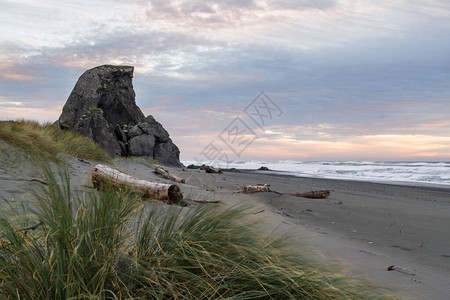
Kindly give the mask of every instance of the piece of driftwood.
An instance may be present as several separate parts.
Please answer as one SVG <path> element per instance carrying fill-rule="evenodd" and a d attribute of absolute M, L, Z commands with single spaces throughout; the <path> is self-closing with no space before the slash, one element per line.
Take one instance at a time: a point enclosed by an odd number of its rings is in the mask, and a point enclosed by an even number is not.
<path fill-rule="evenodd" d="M 185 200 L 194 202 L 203 203 L 222 203 L 222 201 L 220 200 L 212 200 L 196 199 L 187 199 Z"/>
<path fill-rule="evenodd" d="M 25 228 L 18 229 L 17 231 L 20 232 L 25 232 L 25 234 L 30 230 L 35 230 L 40 226 L 42 225 L 42 222 L 40 222 L 36 224 Z"/>
<path fill-rule="evenodd" d="M 168 204 L 178 203 L 184 198 L 179 187 L 175 185 L 151 182 L 137 178 L 131 176 L 109 167 L 98 163 L 93 169 L 92 174 L 92 181 L 97 190 L 103 182 L 120 188 L 127 187 L 138 192 L 143 194 L 144 197 L 155 198 L 163 201 Z"/>
<path fill-rule="evenodd" d="M 265 185 L 260 185 L 252 186 L 250 185 L 241 187 L 241 192 L 247 194 L 255 193 L 260 192 L 272 192 L 281 195 L 289 195 L 297 197 L 309 198 L 318 199 L 328 198 L 330 194 L 330 190 L 324 190 L 312 191 L 304 192 L 284 193 L 269 189 L 270 184 L 263 184 Z"/>
<path fill-rule="evenodd" d="M 328 198 L 330 194 L 330 190 L 319 190 L 317 191 L 300 192 L 290 193 L 283 193 L 285 194 L 297 197 L 309 198 L 318 199 Z"/>
<path fill-rule="evenodd" d="M 263 184 L 265 185 L 250 186 L 252 185 L 242 186 L 241 188 L 241 192 L 245 194 L 249 194 L 261 192 L 271 192 L 270 188 L 268 187 L 271 185 L 267 184 Z"/>
<path fill-rule="evenodd" d="M 159 175 L 160 175 L 166 179 L 168 179 L 174 181 L 178 183 L 185 183 L 185 179 L 181 178 L 171 174 L 166 170 L 162 167 L 161 166 L 157 166 L 154 172 Z"/>
<path fill-rule="evenodd" d="M 219 174 L 223 174 L 223 171 L 219 168 L 215 168 L 210 166 L 206 166 L 205 168 L 205 172 L 208 173 Z"/>

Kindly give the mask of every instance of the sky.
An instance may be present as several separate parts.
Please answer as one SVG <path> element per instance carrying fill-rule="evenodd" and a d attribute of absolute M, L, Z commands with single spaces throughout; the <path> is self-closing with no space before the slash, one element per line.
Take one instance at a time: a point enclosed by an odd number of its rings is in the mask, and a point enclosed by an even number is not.
<path fill-rule="evenodd" d="M 133 65 L 135 69 L 133 81 L 137 104 L 146 115 L 151 114 L 166 128 L 181 151 L 181 161 L 225 158 L 229 161 L 252 160 L 369 160 L 450 161 L 450 0 L 364 0 L 239 0 L 209 1 L 129 0 L 125 1 L 103 0 L 56 1 L 50 0 L 0 0 L 0 120 L 29 119 L 45 122 L 57 121 L 64 104 L 79 77 L 85 70 L 104 64 Z"/>

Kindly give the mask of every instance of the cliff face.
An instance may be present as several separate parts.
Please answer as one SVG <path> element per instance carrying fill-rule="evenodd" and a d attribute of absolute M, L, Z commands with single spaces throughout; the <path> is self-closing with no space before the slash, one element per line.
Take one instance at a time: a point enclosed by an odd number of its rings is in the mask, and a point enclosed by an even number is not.
<path fill-rule="evenodd" d="M 90 138 L 99 144 L 113 156 L 136 156 L 155 159 L 162 164 L 173 166 L 181 166 L 179 159 L 179 149 L 171 140 L 167 131 L 150 115 L 145 117 L 135 101 L 135 94 L 132 83 L 134 67 L 130 66 L 118 66 L 104 65 L 88 70 L 79 78 L 64 107 L 58 122 L 61 129 L 66 129 L 78 132 Z"/>

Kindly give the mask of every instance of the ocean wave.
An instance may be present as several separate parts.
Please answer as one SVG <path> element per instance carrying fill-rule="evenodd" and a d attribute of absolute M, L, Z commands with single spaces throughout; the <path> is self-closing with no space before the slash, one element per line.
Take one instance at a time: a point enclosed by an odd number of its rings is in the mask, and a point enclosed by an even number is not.
<path fill-rule="evenodd" d="M 450 185 L 450 162 L 428 162 L 418 161 L 414 162 L 396 161 L 302 161 L 288 160 L 268 161 L 250 160 L 244 161 L 232 162 L 223 167 L 227 168 L 250 169 L 257 169 L 262 166 L 268 167 L 271 170 L 297 176 L 303 176 L 324 178 L 357 180 L 383 182 L 408 183 L 412 182 L 416 183 L 446 185 Z M 190 164 L 191 162 L 184 163 Z"/>

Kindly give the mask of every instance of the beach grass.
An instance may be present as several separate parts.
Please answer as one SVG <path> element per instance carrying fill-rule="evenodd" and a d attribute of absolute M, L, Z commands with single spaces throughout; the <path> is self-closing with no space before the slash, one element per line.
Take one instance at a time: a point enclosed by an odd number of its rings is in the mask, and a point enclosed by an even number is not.
<path fill-rule="evenodd" d="M 19 120 L 17 121 L 0 121 L 0 138 L 12 145 L 25 150 L 32 158 L 45 161 L 57 161 L 57 153 L 66 153 L 76 157 L 80 158 L 105 162 L 110 162 L 111 158 L 109 154 L 88 138 L 68 130 L 62 130 L 55 124 L 48 123 L 42 125 L 34 121 Z"/>
<path fill-rule="evenodd" d="M 233 207 L 226 209 L 211 204 L 185 208 L 174 206 L 144 203 L 139 197 L 128 191 L 105 186 L 100 192 L 89 190 L 82 194 L 73 193 L 67 171 L 55 176 L 47 167 L 43 175 L 47 184 L 35 192 L 36 204 L 33 209 L 7 211 L 0 218 L 0 298 L 11 299 L 78 299 L 82 298 L 109 299 L 360 299 L 383 298 L 367 286 L 360 285 L 338 274 L 330 272 L 302 256 L 299 249 L 294 250 L 284 236 L 273 239 L 257 231 L 257 223 L 247 218 L 250 209 L 243 207 Z"/>

